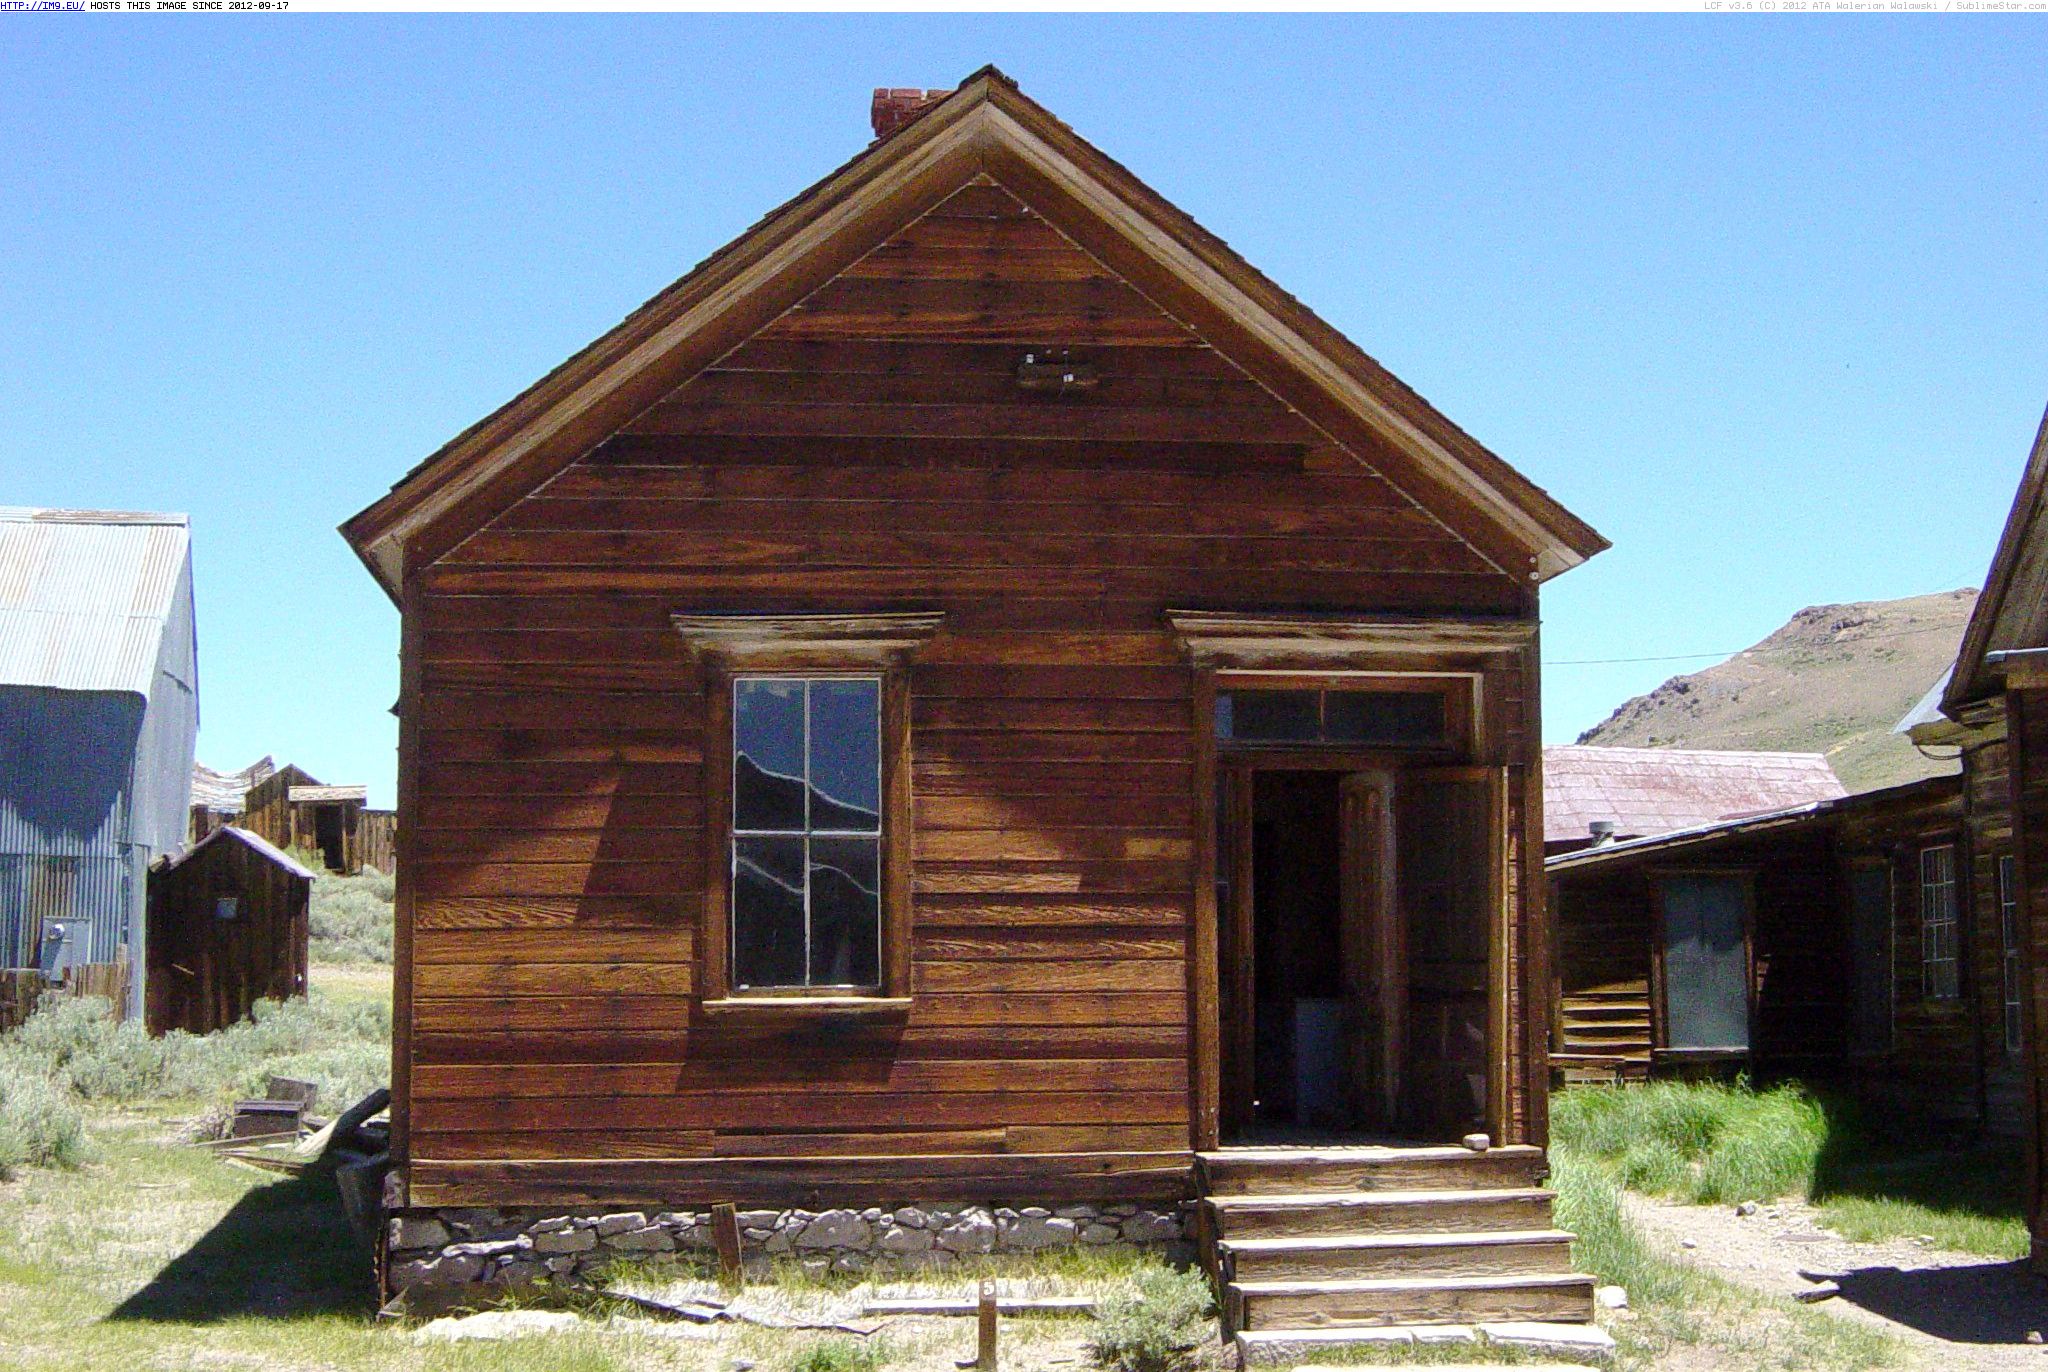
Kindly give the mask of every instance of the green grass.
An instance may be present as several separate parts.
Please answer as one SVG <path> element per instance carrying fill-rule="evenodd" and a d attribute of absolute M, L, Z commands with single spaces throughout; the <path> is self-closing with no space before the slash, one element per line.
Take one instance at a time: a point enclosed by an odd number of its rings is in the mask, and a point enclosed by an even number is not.
<path fill-rule="evenodd" d="M 2017 1148 L 1994 1144 L 1963 1150 L 1908 1149 L 1890 1141 L 1901 1131 L 1869 1129 L 1853 1103 L 1788 1085 L 1758 1092 L 1745 1084 L 1660 1082 L 1630 1087 L 1573 1087 L 1552 1098 L 1553 1146 L 1560 1156 L 1599 1163 L 1619 1184 L 1638 1192 L 1700 1205 L 1794 1198 L 1816 1202 L 1823 1221 L 1849 1238 L 1864 1241 L 1930 1236 L 1942 1247 L 2001 1259 L 2022 1256 L 2027 1246 Z"/>

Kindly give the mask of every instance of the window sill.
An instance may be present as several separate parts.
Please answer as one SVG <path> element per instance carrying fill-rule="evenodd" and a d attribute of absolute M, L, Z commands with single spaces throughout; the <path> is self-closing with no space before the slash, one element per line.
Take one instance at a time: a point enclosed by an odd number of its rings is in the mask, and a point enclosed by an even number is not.
<path fill-rule="evenodd" d="M 779 1017 L 790 1016 L 904 1016 L 913 1004 L 912 997 L 850 996 L 743 996 L 704 1000 L 699 1004 L 706 1015 Z"/>

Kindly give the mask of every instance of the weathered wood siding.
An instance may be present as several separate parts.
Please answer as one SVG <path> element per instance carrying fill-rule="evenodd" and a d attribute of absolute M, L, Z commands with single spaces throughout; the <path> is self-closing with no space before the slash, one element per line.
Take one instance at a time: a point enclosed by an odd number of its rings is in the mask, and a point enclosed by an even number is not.
<path fill-rule="evenodd" d="M 310 882 L 230 835 L 224 835 L 176 865 L 151 871 L 148 882 L 147 978 L 144 993 L 147 1029 L 154 1035 L 176 1029 L 208 1034 L 245 1018 L 258 999 L 282 1000 L 307 994 Z M 217 903 L 228 898 L 240 903 L 233 919 L 218 918 Z"/>
<path fill-rule="evenodd" d="M 2048 690 L 2031 689 L 2008 692 L 2005 713 L 2011 743 L 2009 800 L 2024 916 L 2025 1029 L 2030 1047 L 2038 1044 L 2042 1025 L 2048 1025 Z M 2043 1205 L 2043 1185 L 2048 1176 L 2048 1056 L 2035 1049 L 2027 1057 L 2032 1079 L 2026 1081 L 2026 1203 L 2033 1239 L 2030 1259 L 2036 1271 L 2048 1271 L 2048 1208 Z"/>
<path fill-rule="evenodd" d="M 1999 873 L 2000 859 L 2014 854 L 2009 744 L 2003 739 L 1968 749 L 1965 759 L 1965 803 L 1969 888 L 1965 931 L 1967 964 L 1964 970 L 1964 991 L 1982 1046 L 1984 1114 L 1987 1128 L 2015 1137 L 2023 1133 L 2025 1118 L 2024 1043 L 2020 1053 L 2008 1052 L 2004 1033 L 2005 993 L 2004 944 Z"/>
<path fill-rule="evenodd" d="M 1000 188 L 966 188 L 416 576 L 418 767 L 400 883 L 412 889 L 409 1141 L 414 1204 L 512 1195 L 688 1194 L 688 1168 L 534 1168 L 519 1160 L 788 1158 L 775 1182 L 815 1195 L 864 1176 L 952 1194 L 1009 1176 L 1043 1194 L 1063 1177 L 1087 1195 L 1174 1185 L 1190 1143 L 1189 929 L 1195 848 L 1193 679 L 1160 621 L 1167 606 L 1531 615 L 1535 597 L 1374 471 L 1374 453 L 1343 450 Z M 900 1020 L 782 1024 L 707 1017 L 692 1004 L 703 884 L 703 699 L 670 613 L 879 611 L 943 609 L 946 624 L 912 671 L 914 1006 Z M 1024 350 L 1053 344 L 1085 352 L 1101 383 L 1085 395 L 1027 393 L 1014 377 Z M 800 1159 L 960 1156 L 950 1164 L 803 1167 Z M 1518 681 L 1502 682 L 1518 759 L 1533 751 Z"/>

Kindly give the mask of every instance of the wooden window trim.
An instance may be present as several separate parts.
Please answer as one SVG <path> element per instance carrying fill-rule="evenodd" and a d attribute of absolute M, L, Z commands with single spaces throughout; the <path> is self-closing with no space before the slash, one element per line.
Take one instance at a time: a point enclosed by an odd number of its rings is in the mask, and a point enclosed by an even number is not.
<path fill-rule="evenodd" d="M 2000 977 L 2003 1047 L 2008 1055 L 2020 1056 L 2024 1049 L 2024 976 L 2021 960 L 2022 942 L 2016 856 L 2010 852 L 1995 856 L 1996 890 L 2000 928 Z"/>
<path fill-rule="evenodd" d="M 703 756 L 705 893 L 700 926 L 698 996 L 700 1009 L 709 1014 L 783 1016 L 904 1014 L 910 1005 L 913 863 L 909 657 L 941 627 L 941 614 L 798 616 L 710 616 L 677 614 L 671 618 L 699 664 L 705 698 Z M 840 987 L 734 990 L 731 978 L 730 847 L 732 832 L 732 703 L 735 678 L 764 674 L 815 677 L 879 677 L 881 681 L 882 838 L 881 842 L 880 985 L 871 992 Z"/>

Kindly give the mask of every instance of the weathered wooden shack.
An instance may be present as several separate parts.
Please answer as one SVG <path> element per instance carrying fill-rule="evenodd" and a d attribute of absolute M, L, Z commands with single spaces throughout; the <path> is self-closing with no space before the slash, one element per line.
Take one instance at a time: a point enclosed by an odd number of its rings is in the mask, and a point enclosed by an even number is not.
<path fill-rule="evenodd" d="M 307 990 L 311 872 L 258 835 L 231 825 L 218 828 L 187 850 L 158 859 L 149 872 L 146 1001 L 146 1026 L 153 1035 L 176 1029 L 206 1034 L 248 1017 L 254 1002 L 303 996 Z"/>
<path fill-rule="evenodd" d="M 53 978 L 68 966 L 143 965 L 145 876 L 149 862 L 183 842 L 198 720 L 198 682 L 188 525 L 184 515 L 0 507 L 0 966 L 41 969 Z M 140 1014 L 142 977 L 128 975 L 127 1014 Z"/>
<path fill-rule="evenodd" d="M 1794 1076 L 1858 1092 L 1896 1114 L 1951 1128 L 2016 1132 L 2021 1122 L 1998 1088 L 2008 1052 L 1997 1030 L 1987 1036 L 1965 968 L 1996 930 L 1966 918 L 1973 901 L 1963 778 L 1951 776 L 1571 852 L 1548 861 L 1559 940 L 1552 1065 L 1565 1080 L 1636 1078 L 1659 1072 L 1745 1071 L 1764 1079 Z"/>
<path fill-rule="evenodd" d="M 1924 713 L 1910 732 L 1923 747 L 1954 746 L 1961 754 L 1965 778 L 1966 831 L 1956 857 L 1957 880 L 1969 882 L 1973 897 L 1963 904 L 1968 926 L 1979 934 L 1958 958 L 1960 993 L 2003 1051 L 2004 1074 L 1988 1090 L 2020 1114 L 2027 1143 L 2027 1200 L 2036 1269 L 2048 1274 L 2048 1209 L 2042 1198 L 2048 1163 L 2048 1059 L 2038 1049 L 2039 1027 L 2048 1021 L 2048 508 L 2048 418 L 2044 418 L 1950 678 L 1939 687 L 1939 714 Z"/>
<path fill-rule="evenodd" d="M 363 785 L 325 785 L 295 765 L 287 765 L 254 784 L 245 794 L 242 824 L 274 845 L 289 851 L 317 853 L 325 870 L 342 875 L 357 875 L 365 864 L 364 821 L 367 791 Z"/>
<path fill-rule="evenodd" d="M 245 810 L 247 793 L 277 770 L 273 759 L 267 755 L 238 771 L 220 772 L 195 761 L 193 769 L 187 842 L 195 844 L 217 829 L 240 822 Z"/>
<path fill-rule="evenodd" d="M 1095 1237 L 1178 1238 L 1189 1199 L 1239 1328 L 1588 1316 L 1590 1297 L 1539 1192 L 1548 1080 L 1536 631 L 1539 585 L 1606 546 L 1599 537 L 1210 235 L 990 69 L 941 98 L 878 92 L 876 142 L 434 456 L 343 530 L 403 614 L 390 1280 L 397 1285 L 493 1276 L 488 1263 L 439 1247 L 482 1206 L 545 1225 L 612 1207 L 645 1208 L 632 1244 L 685 1243 L 715 1201 L 777 1210 L 784 1240 L 848 1265 Z M 618 1220 L 590 1247 L 557 1239 L 568 1265 L 604 1258 Z"/>

